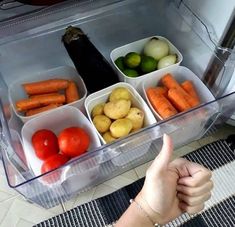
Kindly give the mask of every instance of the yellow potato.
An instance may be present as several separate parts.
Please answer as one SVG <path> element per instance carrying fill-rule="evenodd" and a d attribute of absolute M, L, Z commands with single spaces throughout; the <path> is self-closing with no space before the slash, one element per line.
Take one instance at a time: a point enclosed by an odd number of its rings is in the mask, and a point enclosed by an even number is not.
<path fill-rule="evenodd" d="M 117 139 L 112 136 L 110 131 L 108 131 L 103 134 L 103 139 L 104 139 L 106 143 L 110 143 L 114 141 L 115 140 Z"/>
<path fill-rule="evenodd" d="M 131 120 L 133 125 L 133 129 L 131 130 L 135 131 L 143 127 L 144 119 L 144 112 L 141 110 L 135 107 L 131 107 L 126 117 L 127 118 Z"/>
<path fill-rule="evenodd" d="M 121 138 L 119 137 L 127 136 L 130 132 L 131 131 L 133 126 L 132 127 L 132 123 L 130 119 L 124 118 L 123 119 L 119 119 L 113 122 L 110 127 L 110 131 L 112 136 L 116 138 Z"/>
<path fill-rule="evenodd" d="M 104 107 L 104 114 L 108 117 L 115 120 L 122 118 L 123 118 L 127 115 L 129 111 L 131 106 L 131 102 L 130 100 L 120 99 L 118 100 L 106 103 Z"/>
<path fill-rule="evenodd" d="M 93 119 L 93 123 L 96 128 L 100 133 L 104 133 L 109 130 L 109 128 L 112 122 L 107 116 L 103 115 L 96 115 Z"/>
<path fill-rule="evenodd" d="M 92 109 L 91 114 L 92 118 L 93 118 L 97 115 L 102 115 L 103 113 L 103 111 L 105 103 L 101 103 L 97 105 Z"/>
<path fill-rule="evenodd" d="M 131 94 L 127 88 L 121 87 L 117 87 L 119 88 L 115 88 L 111 93 L 109 97 L 109 101 L 115 101 L 120 99 L 131 100 Z"/>

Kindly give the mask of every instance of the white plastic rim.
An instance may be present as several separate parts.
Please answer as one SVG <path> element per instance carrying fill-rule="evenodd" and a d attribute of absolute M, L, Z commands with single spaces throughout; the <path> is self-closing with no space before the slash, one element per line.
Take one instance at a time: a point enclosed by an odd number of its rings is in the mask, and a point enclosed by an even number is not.
<path fill-rule="evenodd" d="M 155 37 L 166 41 L 169 45 L 170 50 L 170 54 L 177 54 L 177 62 L 169 67 L 180 65 L 183 59 L 183 57 L 179 50 L 167 39 L 165 37 L 159 36 L 151 36 L 125 45 L 117 48 L 111 51 L 110 56 L 112 62 L 116 71 L 117 71 L 120 81 L 128 83 L 132 85 L 138 91 L 140 91 L 141 87 L 140 85 L 141 81 L 150 75 L 156 72 L 160 72 L 164 70 L 165 68 L 153 71 L 153 72 L 141 75 L 141 76 L 134 78 L 129 77 L 122 73 L 120 69 L 116 66 L 115 61 L 118 57 L 123 56 L 125 56 L 127 53 L 132 52 L 142 53 L 143 51 L 144 46 L 151 38 Z"/>
<path fill-rule="evenodd" d="M 124 87 L 128 89 L 132 95 L 132 105 L 144 111 L 145 117 L 144 122 L 144 126 L 148 126 L 157 122 L 153 114 L 143 99 L 139 94 L 134 88 L 133 86 L 127 83 L 123 82 L 120 82 L 113 85 L 94 93 L 88 96 L 85 100 L 85 107 L 87 115 L 89 119 L 92 124 L 91 112 L 94 107 L 98 104 L 107 102 L 109 96 L 114 89 L 118 87 Z M 107 144 L 106 143 L 101 134 L 96 130 L 103 144 Z"/>
<path fill-rule="evenodd" d="M 61 67 L 54 68 L 41 72 L 34 74 L 27 75 L 14 83 L 10 84 L 8 94 L 11 105 L 17 117 L 19 117 L 23 122 L 24 123 L 33 118 L 40 115 L 45 113 L 46 112 L 41 113 L 31 116 L 26 116 L 22 113 L 18 111 L 17 110 L 15 104 L 17 100 L 28 98 L 28 97 L 24 90 L 23 89 L 22 84 L 25 83 L 33 82 L 50 79 L 55 79 L 55 78 L 71 80 L 75 81 L 78 87 L 80 98 L 79 100 L 56 108 L 60 108 L 64 106 L 74 106 L 78 108 L 82 111 L 84 112 L 84 102 L 87 95 L 87 90 L 82 78 L 78 75 L 77 71 L 73 67 L 69 66 L 59 66 Z"/>
<path fill-rule="evenodd" d="M 88 152 L 100 146 L 101 145 L 100 140 L 93 126 L 90 122 L 80 110 L 74 107 L 70 106 L 64 106 L 64 107 L 53 110 L 42 115 L 40 115 L 30 120 L 25 123 L 22 129 L 22 135 L 23 145 L 27 162 L 30 167 L 36 176 L 41 175 L 41 168 L 43 161 L 38 158 L 35 153 L 31 141 L 32 136 L 37 130 L 44 129 L 48 129 L 53 131 L 57 135 L 64 129 L 70 127 L 80 127 L 86 130 L 90 137 L 90 145 L 88 149 Z"/>
<path fill-rule="evenodd" d="M 157 119 L 162 120 L 162 118 L 155 110 L 152 106 L 147 96 L 146 91 L 147 89 L 151 87 L 155 87 L 159 84 L 162 77 L 168 73 L 172 74 L 176 80 L 180 83 L 181 83 L 186 80 L 191 80 L 193 83 L 198 93 L 201 103 L 206 103 L 215 100 L 215 98 L 208 88 L 206 86 L 199 78 L 198 76 L 194 74 L 191 70 L 183 66 L 176 66 L 178 67 L 166 68 L 162 71 L 161 72 L 157 71 L 149 76 L 149 77 L 144 79 L 141 83 L 142 91 L 144 98 L 148 104 L 154 114 L 157 118 Z"/>

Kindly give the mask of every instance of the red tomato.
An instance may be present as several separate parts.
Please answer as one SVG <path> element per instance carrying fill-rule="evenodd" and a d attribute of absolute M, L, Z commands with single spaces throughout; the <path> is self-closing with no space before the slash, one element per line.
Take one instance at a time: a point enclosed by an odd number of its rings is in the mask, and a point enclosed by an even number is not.
<path fill-rule="evenodd" d="M 36 154 L 39 159 L 44 160 L 45 160 L 51 156 L 58 153 L 59 151 L 58 140 L 56 135 L 51 131 L 46 129 L 42 129 L 34 133 L 34 134 L 32 137 L 32 143 Z"/>
<path fill-rule="evenodd" d="M 70 157 L 75 157 L 82 154 L 86 152 L 89 146 L 90 142 L 90 138 L 86 131 L 84 129 L 77 127 L 71 127 L 65 129 L 60 133 L 58 137 L 59 147 L 62 153 L 63 153 L 69 156 Z"/>
<path fill-rule="evenodd" d="M 45 160 L 41 168 L 41 173 L 45 173 L 52 170 L 57 168 L 61 166 L 66 163 L 69 159 L 69 157 L 65 155 L 61 154 L 56 154 L 52 156 Z"/>

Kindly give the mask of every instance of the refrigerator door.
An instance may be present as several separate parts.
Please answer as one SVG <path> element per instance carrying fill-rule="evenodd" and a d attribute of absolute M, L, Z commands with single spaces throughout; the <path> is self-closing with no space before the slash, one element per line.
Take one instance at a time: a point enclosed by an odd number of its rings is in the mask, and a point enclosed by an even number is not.
<path fill-rule="evenodd" d="M 187 4 L 187 1 L 160 0 L 86 0 L 82 1 L 69 1 L 71 5 L 63 1 L 63 8 L 58 7 L 48 8 L 40 12 L 29 14 L 11 21 L 0 23 L 0 73 L 6 89 L 14 82 L 24 77 L 33 79 L 42 72 L 64 65 L 74 66 L 60 39 L 69 25 L 80 27 L 89 37 L 92 42 L 105 57 L 111 63 L 110 54 L 113 49 L 144 38 L 156 35 L 166 37 L 179 49 L 183 56 L 182 65 L 190 69 L 198 78 L 202 79 L 209 63 L 213 58 L 217 59 L 219 65 L 223 70 L 219 72 L 222 78 L 231 78 L 235 65 L 232 59 L 235 51 L 221 47 L 215 43 L 216 32 L 212 32 L 210 23 L 206 24 L 197 16 Z M 225 123 L 234 111 L 235 91 L 224 96 L 220 94 L 214 99 L 204 103 L 200 106 L 179 114 L 167 120 L 162 120 L 111 144 L 106 144 L 75 159 L 66 165 L 44 175 L 35 176 L 30 167 L 26 165 L 22 150 L 21 131 L 24 123 L 12 112 L 9 120 L 4 112 L 5 105 L 0 106 L 1 135 L 0 146 L 3 156 L 3 161 L 9 186 L 15 189 L 29 200 L 46 208 L 52 207 L 63 201 L 67 201 L 78 193 L 89 189 L 102 182 L 148 161 L 156 157 L 161 147 L 163 134 L 168 133 L 173 137 L 176 148 L 202 137 L 208 132 L 212 125 L 218 126 Z M 46 180 L 56 181 L 55 177 L 62 175 L 61 181 L 51 185 Z M 215 50 L 219 50 L 230 57 L 226 59 Z M 79 184 L 80 179 L 86 179 L 85 184 Z M 216 91 L 211 88 L 211 92 L 216 96 Z M 142 154 L 133 158 L 133 154 Z M 94 74 L 94 81 L 97 79 Z"/>

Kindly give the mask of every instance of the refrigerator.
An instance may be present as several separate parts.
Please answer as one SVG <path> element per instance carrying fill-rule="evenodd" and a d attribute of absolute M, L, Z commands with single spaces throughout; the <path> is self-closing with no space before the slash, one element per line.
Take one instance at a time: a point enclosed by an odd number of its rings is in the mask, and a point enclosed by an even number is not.
<path fill-rule="evenodd" d="M 235 0 L 220 1 L 164 0 L 77 0 L 70 0 L 47 6 L 32 6 L 13 1 L 1 1 L 0 22 L 0 92 L 1 98 L 0 115 L 1 157 L 9 187 L 13 188 L 28 200 L 45 208 L 55 207 L 59 203 L 67 201 L 76 195 L 137 166 L 152 160 L 159 152 L 161 147 L 163 134 L 167 133 L 174 139 L 175 149 L 198 139 L 216 130 L 224 124 L 234 124 L 235 118 L 235 51 L 234 47 L 235 39 L 234 31 L 235 27 Z M 22 140 L 22 129 L 25 123 L 13 112 L 9 97 L 9 89 L 11 85 L 22 78 L 39 79 L 43 73 L 61 67 L 71 67 L 75 70 L 74 64 L 63 45 L 62 38 L 68 25 L 81 28 L 110 65 L 114 68 L 110 54 L 114 49 L 144 38 L 154 36 L 161 36 L 166 38 L 177 47 L 183 57 L 180 65 L 188 69 L 197 76 L 213 95 L 213 99 L 203 103 L 199 106 L 165 120 L 158 120 L 142 129 L 110 144 L 103 144 L 89 152 L 73 160 L 67 164 L 42 176 L 36 175 L 28 164 Z M 45 177 L 52 178 L 57 174 L 66 173 L 58 184 L 45 183 Z M 103 80 L 91 74 L 90 81 Z M 137 93 L 143 97 L 141 90 L 136 89 Z"/>

